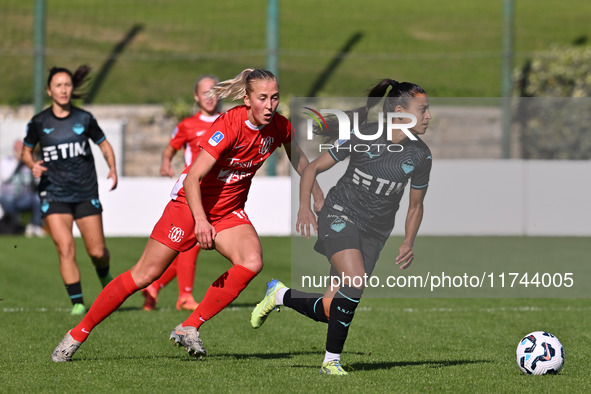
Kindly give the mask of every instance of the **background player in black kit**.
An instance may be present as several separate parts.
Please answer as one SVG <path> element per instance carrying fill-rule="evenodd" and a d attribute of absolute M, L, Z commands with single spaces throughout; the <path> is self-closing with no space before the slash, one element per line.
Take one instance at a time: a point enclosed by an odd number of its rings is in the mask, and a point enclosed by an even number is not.
<path fill-rule="evenodd" d="M 303 236 L 310 237 L 311 225 L 319 237 L 313 249 L 329 258 L 332 276 L 342 281 L 326 291 L 324 295 L 308 293 L 288 288 L 276 279 L 268 283 L 265 297 L 252 311 L 251 324 L 254 328 L 260 327 L 270 312 L 280 305 L 286 305 L 315 320 L 328 323 L 325 358 L 319 373 L 338 375 L 347 374 L 339 361 L 350 325 L 364 289 L 364 278 L 371 275 L 380 253 L 394 226 L 394 220 L 406 185 L 410 179 L 410 202 L 405 224 L 405 237 L 395 261 L 403 269 L 408 268 L 414 259 L 413 246 L 423 215 L 423 202 L 428 186 L 432 158 L 429 147 L 416 136 L 425 134 L 430 118 L 428 98 L 424 90 L 416 84 L 383 79 L 370 91 L 366 106 L 356 110 L 360 118 L 360 133 L 367 135 L 375 135 L 379 124 L 366 124 L 368 112 L 388 93 L 383 106 L 384 114 L 397 112 L 415 115 L 417 125 L 407 128 L 417 140 L 410 139 L 400 128 L 393 131 L 391 140 L 386 139 L 386 126 L 377 140 L 365 141 L 352 134 L 349 140 L 336 142 L 333 147 L 308 165 L 303 173 L 300 184 L 300 204 L 296 229 Z M 318 174 L 327 170 L 347 157 L 351 157 L 346 172 L 328 193 L 318 217 L 318 224 L 311 208 L 311 187 Z M 395 123 L 409 123 L 410 119 L 403 116 L 394 118 Z M 337 126 L 329 129 L 339 131 Z"/>
<path fill-rule="evenodd" d="M 87 251 L 96 269 L 103 288 L 111 279 L 109 270 L 110 256 L 105 244 L 102 222 L 102 207 L 99 199 L 96 169 L 90 146 L 90 140 L 98 145 L 109 167 L 108 177 L 112 180 L 111 190 L 115 189 L 118 181 L 113 150 L 93 115 L 72 105 L 71 99 L 82 97 L 75 90 L 85 83 L 90 67 L 81 66 L 73 73 L 65 68 L 53 67 L 49 72 L 46 90 L 52 101 L 51 106 L 33 117 L 28 124 L 21 161 L 32 170 L 34 177 L 40 177 L 39 190 L 42 214 L 58 252 L 61 275 L 73 305 L 71 314 L 82 314 L 86 313 L 80 281 L 80 274 L 76 260 L 75 242 L 72 231 L 74 220 L 80 231 Z M 35 160 L 33 150 L 38 143 L 40 147 L 42 160 Z"/>

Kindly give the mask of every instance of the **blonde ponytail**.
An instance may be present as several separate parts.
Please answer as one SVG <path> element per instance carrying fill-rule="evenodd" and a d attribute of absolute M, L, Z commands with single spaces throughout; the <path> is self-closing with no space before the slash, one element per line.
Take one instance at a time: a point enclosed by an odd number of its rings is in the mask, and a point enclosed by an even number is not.
<path fill-rule="evenodd" d="M 245 95 L 249 94 L 251 90 L 251 82 L 257 80 L 272 80 L 278 82 L 274 74 L 267 70 L 248 68 L 232 79 L 226 80 L 218 83 L 211 88 L 207 94 L 207 98 L 212 98 L 223 99 L 228 97 L 232 100 L 239 100 L 243 99 Z"/>
<path fill-rule="evenodd" d="M 226 80 L 218 83 L 211 88 L 207 94 L 207 98 L 212 98 L 223 99 L 229 97 L 233 100 L 240 100 L 245 96 L 246 92 L 246 80 L 248 76 L 255 69 L 247 68 L 235 77 L 232 79 Z"/>

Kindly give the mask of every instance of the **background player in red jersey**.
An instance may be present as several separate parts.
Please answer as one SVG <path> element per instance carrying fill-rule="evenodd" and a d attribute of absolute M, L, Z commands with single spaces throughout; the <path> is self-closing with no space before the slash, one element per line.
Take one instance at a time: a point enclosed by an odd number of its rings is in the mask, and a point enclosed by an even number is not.
<path fill-rule="evenodd" d="M 203 149 L 190 167 L 184 171 L 172 192 L 172 198 L 155 227 L 140 259 L 131 269 L 115 278 L 100 294 L 82 321 L 65 335 L 51 355 L 54 362 L 70 361 L 72 356 L 87 338 L 93 328 L 119 307 L 129 296 L 157 279 L 179 253 L 193 247 L 197 241 L 204 249 L 215 249 L 233 265 L 211 285 L 196 310 L 171 332 L 170 339 L 194 356 L 206 355 L 198 329 L 204 323 L 229 305 L 263 268 L 262 251 L 260 240 L 244 209 L 252 177 L 277 147 L 283 145 L 296 171 L 301 174 L 309 162 L 299 147 L 292 140 L 292 127 L 288 120 L 275 112 L 279 102 L 279 87 L 275 76 L 267 70 L 246 69 L 235 78 L 218 84 L 212 88 L 210 94 L 218 98 L 231 97 L 236 100 L 242 98 L 245 105 L 234 107 L 216 120 L 201 143 Z M 323 193 L 315 182 L 312 192 L 316 208 L 323 205 Z"/>
<path fill-rule="evenodd" d="M 219 117 L 219 107 L 217 98 L 205 96 L 218 81 L 217 77 L 210 75 L 205 75 L 198 78 L 194 87 L 194 98 L 199 107 L 199 111 L 193 116 L 182 120 L 175 129 L 170 142 L 163 151 L 160 171 L 160 175 L 174 177 L 174 171 L 171 162 L 178 150 L 184 148 L 185 167 L 190 166 L 201 149 L 199 144 L 202 138 L 212 124 Z M 200 249 L 199 245 L 179 254 L 173 262 L 160 278 L 141 291 L 145 298 L 143 309 L 149 311 L 156 307 L 158 292 L 176 276 L 178 285 L 179 293 L 176 305 L 177 310 L 195 310 L 198 304 L 194 299 L 192 294 L 197 257 Z"/>
<path fill-rule="evenodd" d="M 95 165 L 89 142 L 91 140 L 98 145 L 109 167 L 108 177 L 112 180 L 111 190 L 115 189 L 118 181 L 113 150 L 92 114 L 72 105 L 71 99 L 82 97 L 77 90 L 83 85 L 90 70 L 89 66 L 80 66 L 73 75 L 67 68 L 53 67 L 49 73 L 46 90 L 52 101 L 52 105 L 32 118 L 28 125 L 22 153 L 22 162 L 32 170 L 33 176 L 41 179 L 38 187 L 41 200 L 42 217 L 45 221 L 58 252 L 61 275 L 73 305 L 71 314 L 84 314 L 86 310 L 83 299 L 78 266 L 76 260 L 76 246 L 72 231 L 74 221 L 78 227 L 84 241 L 87 252 L 96 268 L 101 283 L 104 287 L 112 278 L 109 272 L 110 256 L 105 243 L 102 221 L 102 208 L 98 194 L 98 186 Z M 43 160 L 36 161 L 32 150 L 39 144 L 43 155 Z"/>

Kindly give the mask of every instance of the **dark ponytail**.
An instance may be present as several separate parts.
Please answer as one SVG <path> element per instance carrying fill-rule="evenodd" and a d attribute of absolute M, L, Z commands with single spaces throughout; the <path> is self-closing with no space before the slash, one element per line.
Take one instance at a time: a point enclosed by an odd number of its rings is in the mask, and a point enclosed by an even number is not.
<path fill-rule="evenodd" d="M 72 98 L 76 99 L 84 97 L 86 93 L 77 91 L 89 81 L 88 75 L 91 71 L 91 67 L 87 65 L 80 65 L 73 74 L 69 69 L 62 67 L 52 67 L 49 71 L 47 86 L 49 87 L 52 80 L 54 76 L 58 73 L 65 73 L 69 75 L 72 80 L 73 87 Z"/>
<path fill-rule="evenodd" d="M 399 105 L 407 109 L 410 99 L 419 94 L 426 94 L 423 88 L 416 84 L 408 82 L 398 82 L 392 79 L 387 78 L 380 81 L 369 91 L 365 106 L 360 107 L 353 110 L 345 112 L 351 121 L 353 121 L 353 113 L 358 113 L 359 121 L 359 125 L 367 123 L 368 115 L 372 108 L 382 100 L 386 96 L 383 106 L 383 113 L 392 112 Z M 326 118 L 327 127 L 325 131 L 319 127 L 315 126 L 313 130 L 314 134 L 322 136 L 326 142 L 332 142 L 338 138 L 339 128 L 338 120 L 334 115 Z"/>

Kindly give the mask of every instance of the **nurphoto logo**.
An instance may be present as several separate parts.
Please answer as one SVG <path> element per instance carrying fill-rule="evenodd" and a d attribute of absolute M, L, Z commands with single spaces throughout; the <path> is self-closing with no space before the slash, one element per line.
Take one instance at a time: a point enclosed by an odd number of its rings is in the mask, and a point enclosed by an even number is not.
<path fill-rule="evenodd" d="M 307 140 L 314 140 L 314 135 L 313 131 L 315 122 L 321 132 L 328 132 L 328 124 L 322 114 L 332 114 L 337 118 L 338 124 L 338 138 L 335 144 L 319 144 L 319 151 L 331 149 L 335 146 L 338 151 L 340 149 L 353 150 L 357 152 L 369 152 L 373 147 L 377 147 L 378 153 L 382 151 L 397 152 L 403 151 L 403 146 L 399 144 L 356 144 L 353 146 L 343 146 L 343 144 L 351 138 L 351 134 L 355 134 L 361 141 L 374 141 L 384 134 L 384 123 L 386 135 L 388 141 L 392 141 L 392 134 L 394 130 L 400 130 L 411 140 L 416 141 L 417 137 L 409 130 L 417 124 L 417 119 L 415 115 L 403 112 L 390 112 L 386 113 L 386 122 L 384 122 L 384 113 L 379 111 L 378 116 L 377 129 L 374 134 L 362 134 L 359 129 L 359 114 L 353 111 L 353 126 L 349 116 L 343 111 L 335 109 L 320 109 L 320 112 L 308 107 L 302 107 L 311 112 L 303 112 L 310 117 L 307 121 Z M 393 123 L 394 118 L 403 118 L 410 119 L 410 123 Z"/>
<path fill-rule="evenodd" d="M 359 130 L 359 114 L 353 111 L 353 124 L 351 128 L 351 121 L 348 115 L 343 111 L 335 109 L 320 109 L 320 112 L 308 107 L 302 107 L 312 112 L 303 112 L 313 119 L 307 119 L 307 140 L 313 140 L 313 126 L 315 121 L 321 131 L 327 130 L 328 126 L 322 114 L 332 113 L 337 118 L 339 127 L 338 140 L 348 140 L 353 133 L 360 139 L 366 141 L 371 141 L 375 140 L 382 135 L 384 126 L 384 112 L 378 112 L 378 129 L 375 134 L 362 134 Z M 413 135 L 409 129 L 413 127 L 417 124 L 417 118 L 413 114 L 401 112 L 388 112 L 386 115 L 386 127 L 387 139 L 391 141 L 393 130 L 400 130 L 411 140 L 416 141 L 417 137 Z M 394 118 L 406 118 L 411 120 L 410 123 L 393 123 Z"/>

